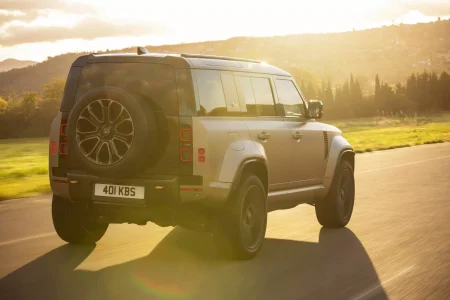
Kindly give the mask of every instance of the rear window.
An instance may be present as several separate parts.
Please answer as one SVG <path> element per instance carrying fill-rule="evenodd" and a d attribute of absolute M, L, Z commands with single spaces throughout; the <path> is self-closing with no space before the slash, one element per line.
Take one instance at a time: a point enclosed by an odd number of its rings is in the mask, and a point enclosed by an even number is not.
<path fill-rule="evenodd" d="M 110 86 L 121 88 L 133 95 L 141 97 L 152 105 L 152 110 L 161 110 L 167 115 L 178 116 L 178 107 L 176 83 L 174 70 L 171 66 L 160 64 L 130 63 L 97 63 L 95 64 L 88 64 L 84 66 L 78 84 L 78 89 L 75 97 L 76 101 L 86 93 L 91 90 L 99 87 Z"/>

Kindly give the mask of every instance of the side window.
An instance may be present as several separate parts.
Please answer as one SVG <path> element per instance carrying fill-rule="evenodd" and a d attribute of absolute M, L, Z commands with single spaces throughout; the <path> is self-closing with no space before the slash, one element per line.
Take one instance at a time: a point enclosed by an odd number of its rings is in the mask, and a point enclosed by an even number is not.
<path fill-rule="evenodd" d="M 305 106 L 303 101 L 299 93 L 294 84 L 291 80 L 282 80 L 276 79 L 275 83 L 280 104 L 284 107 L 286 117 L 287 116 L 305 116 Z"/>
<path fill-rule="evenodd" d="M 200 109 L 198 112 L 199 115 L 208 116 L 223 116 L 227 115 L 227 107 L 225 99 L 225 96 L 222 84 L 220 72 L 215 71 L 203 70 L 197 73 L 197 78 L 196 80 L 199 94 L 200 102 Z"/>
<path fill-rule="evenodd" d="M 235 76 L 235 80 L 238 91 L 240 102 L 246 107 L 242 110 L 246 111 L 248 116 L 249 115 L 256 116 L 256 103 L 251 82 L 251 78 L 250 77 L 242 76 Z"/>
<path fill-rule="evenodd" d="M 275 107 L 274 100 L 271 87 L 270 82 L 268 78 L 260 78 L 252 77 L 251 81 L 256 101 L 257 112 L 259 116 L 275 116 L 277 115 Z"/>
<path fill-rule="evenodd" d="M 228 112 L 237 112 L 246 111 L 245 106 L 240 103 L 233 76 L 231 72 L 222 72 L 221 77 L 222 85 L 224 90 L 226 99 L 227 107 Z"/>

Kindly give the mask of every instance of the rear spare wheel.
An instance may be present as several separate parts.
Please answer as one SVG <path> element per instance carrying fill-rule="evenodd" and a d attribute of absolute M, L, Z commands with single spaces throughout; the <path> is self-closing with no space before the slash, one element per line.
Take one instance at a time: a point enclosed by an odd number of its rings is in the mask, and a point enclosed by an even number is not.
<path fill-rule="evenodd" d="M 134 97 L 122 89 L 111 87 L 102 87 L 87 92 L 75 105 L 69 116 L 68 127 L 68 135 L 71 159 L 86 170 L 95 175 L 111 177 L 123 177 L 140 171 L 147 166 L 147 162 L 156 148 L 157 134 L 154 115 L 147 103 L 138 97 Z"/>

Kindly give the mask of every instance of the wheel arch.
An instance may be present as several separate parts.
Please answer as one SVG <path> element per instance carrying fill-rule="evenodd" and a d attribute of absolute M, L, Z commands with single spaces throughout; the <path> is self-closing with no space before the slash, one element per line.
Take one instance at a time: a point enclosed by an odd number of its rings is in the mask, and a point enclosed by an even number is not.
<path fill-rule="evenodd" d="M 257 157 L 252 158 L 248 158 L 243 161 L 240 165 L 236 173 L 232 183 L 232 191 L 236 190 L 244 174 L 250 173 L 254 174 L 259 177 L 264 186 L 266 195 L 268 194 L 268 170 L 267 163 L 264 159 Z"/>
<path fill-rule="evenodd" d="M 337 167 L 342 160 L 348 160 L 352 164 L 353 170 L 355 165 L 355 154 L 352 147 L 348 142 L 343 136 L 335 136 L 332 140 L 330 150 L 330 152 L 326 166 L 325 174 L 323 183 L 324 187 L 323 191 L 320 196 L 324 196 L 327 194 L 332 182 Z"/>
<path fill-rule="evenodd" d="M 351 164 L 353 171 L 355 168 L 355 152 L 352 150 L 346 149 L 341 152 L 340 158 L 338 162 L 339 163 L 344 160 L 349 162 Z"/>

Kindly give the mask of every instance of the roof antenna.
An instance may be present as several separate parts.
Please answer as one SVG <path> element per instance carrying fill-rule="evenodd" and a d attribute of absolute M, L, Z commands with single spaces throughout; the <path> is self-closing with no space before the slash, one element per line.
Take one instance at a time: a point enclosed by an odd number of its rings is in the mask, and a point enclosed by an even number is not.
<path fill-rule="evenodd" d="M 147 49 L 144 47 L 138 47 L 137 52 L 138 55 L 148 54 L 149 53 Z"/>

